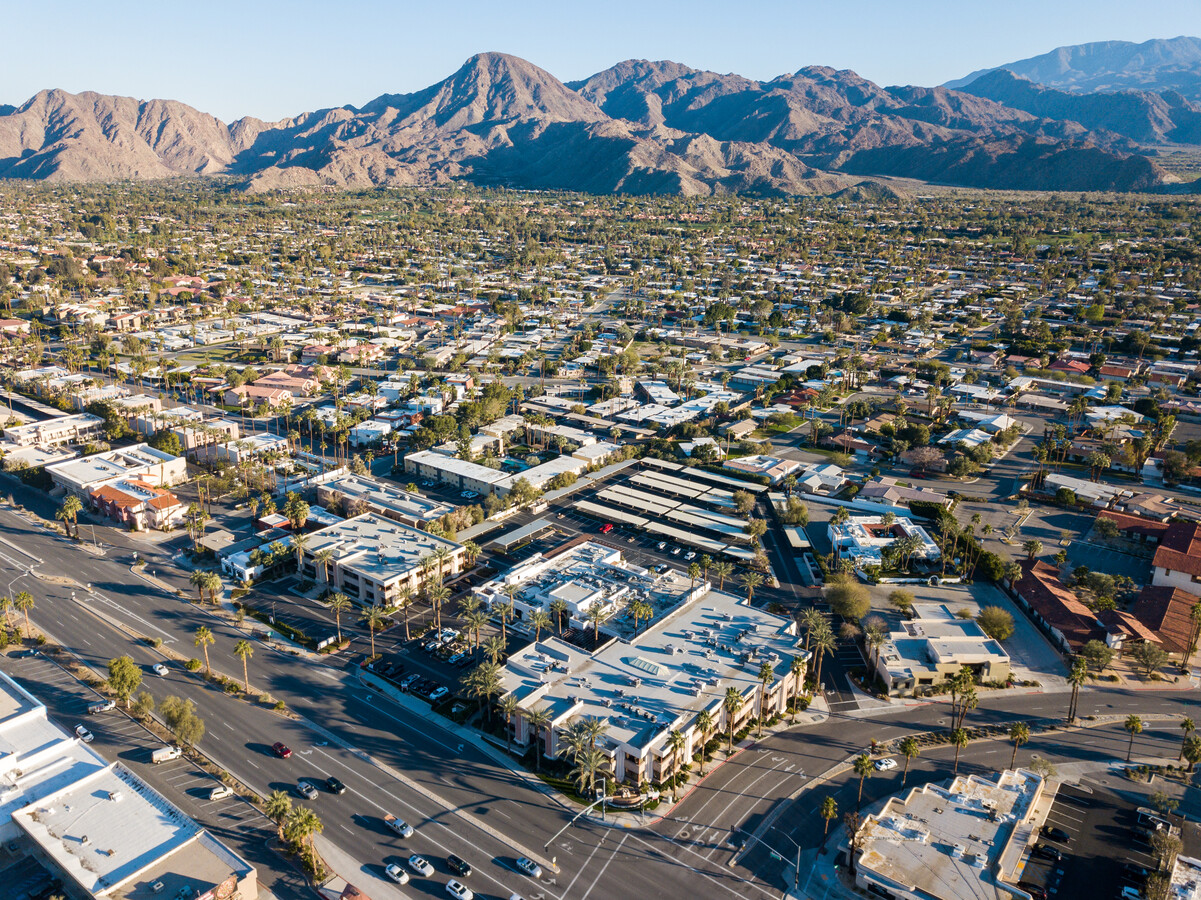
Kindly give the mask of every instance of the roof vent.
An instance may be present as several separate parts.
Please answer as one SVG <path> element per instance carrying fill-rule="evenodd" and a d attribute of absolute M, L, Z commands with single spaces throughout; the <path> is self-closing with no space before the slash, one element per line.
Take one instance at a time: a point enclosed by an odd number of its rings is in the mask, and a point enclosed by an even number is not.
<path fill-rule="evenodd" d="M 108 796 L 109 800 L 113 802 L 119 802 L 123 799 L 123 795 L 120 790 L 109 791 Z"/>

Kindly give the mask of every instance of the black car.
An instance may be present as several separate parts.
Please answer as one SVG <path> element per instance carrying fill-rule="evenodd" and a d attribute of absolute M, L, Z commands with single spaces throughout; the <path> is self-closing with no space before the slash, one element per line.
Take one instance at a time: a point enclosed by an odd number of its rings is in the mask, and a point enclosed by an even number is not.
<path fill-rule="evenodd" d="M 1044 825 L 1041 829 L 1041 834 L 1050 839 L 1062 843 L 1068 843 L 1070 840 L 1070 835 L 1064 830 L 1060 828 L 1052 826 Z"/>
<path fill-rule="evenodd" d="M 1032 850 L 1031 855 L 1035 857 L 1057 862 L 1062 861 L 1062 854 L 1058 849 L 1045 844 L 1039 844 Z"/>
<path fill-rule="evenodd" d="M 1149 870 L 1133 862 L 1128 862 L 1123 865 L 1121 875 L 1123 881 L 1136 885 L 1141 885 L 1145 883 L 1151 874 Z"/>
<path fill-rule="evenodd" d="M 446 857 L 447 866 L 455 873 L 460 876 L 466 877 L 472 874 L 472 867 L 465 861 L 456 855 L 452 854 Z"/>
<path fill-rule="evenodd" d="M 1030 882 L 1022 881 L 1018 881 L 1017 886 L 1030 895 L 1035 900 L 1047 900 L 1048 895 L 1045 887 Z"/>
<path fill-rule="evenodd" d="M 328 789 L 332 794 L 340 795 L 346 792 L 346 787 L 338 778 L 331 776 L 325 782 Z"/>

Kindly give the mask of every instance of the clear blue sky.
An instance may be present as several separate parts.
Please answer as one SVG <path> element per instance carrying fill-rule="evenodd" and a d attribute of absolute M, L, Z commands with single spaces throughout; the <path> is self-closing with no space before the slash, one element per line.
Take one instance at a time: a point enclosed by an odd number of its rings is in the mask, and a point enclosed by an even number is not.
<path fill-rule="evenodd" d="M 1196 0 L 718 0 L 556 0 L 443 0 L 418 4 L 400 0 L 291 0 L 155 0 L 146 3 L 121 0 L 7 0 L 3 5 L 6 40 L 0 58 L 0 103 L 19 104 L 41 89 L 52 87 L 182 101 L 227 121 L 246 115 L 272 120 L 321 107 L 362 104 L 381 94 L 414 91 L 446 77 L 474 53 L 495 49 L 524 57 L 563 80 L 579 79 L 628 58 L 669 59 L 695 67 L 765 79 L 812 64 L 852 69 L 880 84 L 938 84 L 980 68 L 1035 55 L 1063 45 L 1102 40 L 1143 40 L 1201 33 L 1201 4 Z"/>

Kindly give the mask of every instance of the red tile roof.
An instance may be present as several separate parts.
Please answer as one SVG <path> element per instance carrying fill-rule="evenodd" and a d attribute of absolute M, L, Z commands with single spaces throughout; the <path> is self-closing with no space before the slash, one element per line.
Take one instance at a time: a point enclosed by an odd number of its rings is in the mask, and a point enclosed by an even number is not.
<path fill-rule="evenodd" d="M 1099 625 L 1093 612 L 1060 582 L 1056 568 L 1042 561 L 1021 561 L 1023 576 L 1014 587 L 1020 597 L 1050 625 L 1059 631 L 1072 646 L 1078 648 L 1091 639 L 1103 637 L 1105 631 Z"/>
<path fill-rule="evenodd" d="M 1172 586 L 1148 586 L 1141 591 L 1132 611 L 1137 618 L 1158 635 L 1165 650 L 1177 653 L 1184 652 L 1193 634 L 1194 626 L 1191 617 L 1191 611 L 1194 605 L 1201 601 L 1201 597 Z"/>
<path fill-rule="evenodd" d="M 1097 519 L 1105 518 L 1114 521 L 1122 533 L 1132 534 L 1160 540 L 1169 528 L 1169 524 L 1138 516 L 1129 515 L 1110 510 L 1106 510 L 1098 514 Z"/>
<path fill-rule="evenodd" d="M 1191 523 L 1171 523 L 1162 537 L 1154 557 L 1153 566 L 1172 571 L 1181 571 L 1194 576 L 1201 576 L 1201 524 Z"/>

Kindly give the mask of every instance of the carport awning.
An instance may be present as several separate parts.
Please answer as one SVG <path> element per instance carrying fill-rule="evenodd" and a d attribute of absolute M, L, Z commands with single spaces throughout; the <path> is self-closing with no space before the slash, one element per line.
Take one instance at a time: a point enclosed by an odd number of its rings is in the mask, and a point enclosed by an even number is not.
<path fill-rule="evenodd" d="M 537 519 L 532 522 L 507 534 L 495 538 L 491 543 L 500 549 L 506 551 L 511 548 L 532 539 L 553 526 L 551 522 L 545 519 Z"/>
<path fill-rule="evenodd" d="M 647 525 L 648 520 L 624 511 L 585 500 L 575 502 L 575 508 L 590 515 L 615 522 L 643 527 Z"/>

